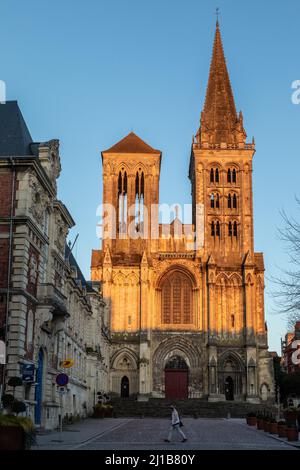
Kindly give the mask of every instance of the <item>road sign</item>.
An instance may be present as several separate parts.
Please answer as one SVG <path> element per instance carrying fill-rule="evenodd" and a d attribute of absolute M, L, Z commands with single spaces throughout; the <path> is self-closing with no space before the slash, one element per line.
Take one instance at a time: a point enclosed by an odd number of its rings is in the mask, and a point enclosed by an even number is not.
<path fill-rule="evenodd" d="M 22 378 L 23 382 L 30 383 L 34 382 L 34 378 L 35 366 L 34 364 L 22 364 Z"/>
<path fill-rule="evenodd" d="M 63 387 L 67 385 L 69 381 L 69 378 L 67 374 L 61 373 L 56 376 L 56 383 L 61 387 Z"/>
<path fill-rule="evenodd" d="M 72 359 L 66 359 L 60 362 L 60 367 L 65 368 L 69 368 L 73 366 L 74 364 L 74 360 Z"/>

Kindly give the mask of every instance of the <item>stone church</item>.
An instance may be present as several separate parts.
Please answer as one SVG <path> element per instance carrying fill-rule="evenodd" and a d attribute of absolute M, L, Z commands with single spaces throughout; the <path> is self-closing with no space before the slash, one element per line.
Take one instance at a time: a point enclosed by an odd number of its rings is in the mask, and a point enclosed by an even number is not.
<path fill-rule="evenodd" d="M 220 29 L 217 23 L 205 102 L 201 115 L 200 127 L 192 141 L 189 171 L 191 186 L 193 219 L 190 225 L 181 222 L 178 212 L 170 224 L 160 223 L 159 208 L 159 183 L 162 154 L 132 133 L 102 153 L 104 222 L 102 250 L 93 250 L 91 266 L 92 281 L 101 281 L 102 292 L 110 310 L 112 339 L 110 358 L 110 392 L 123 397 L 136 396 L 140 400 L 146 400 L 150 397 L 173 399 L 200 398 L 211 401 L 233 400 L 257 403 L 274 398 L 274 385 L 272 359 L 268 351 L 267 334 L 264 311 L 264 265 L 263 254 L 254 252 L 252 175 L 252 163 L 255 150 L 255 142 L 247 143 L 242 113 L 237 114 L 222 44 Z"/>

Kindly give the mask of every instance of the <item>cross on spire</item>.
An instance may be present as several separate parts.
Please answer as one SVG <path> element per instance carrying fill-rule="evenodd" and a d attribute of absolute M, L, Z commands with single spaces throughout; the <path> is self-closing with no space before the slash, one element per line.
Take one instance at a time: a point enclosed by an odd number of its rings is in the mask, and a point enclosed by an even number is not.
<path fill-rule="evenodd" d="M 216 9 L 217 24 L 218 25 L 219 25 L 219 21 L 220 9 L 218 6 Z"/>

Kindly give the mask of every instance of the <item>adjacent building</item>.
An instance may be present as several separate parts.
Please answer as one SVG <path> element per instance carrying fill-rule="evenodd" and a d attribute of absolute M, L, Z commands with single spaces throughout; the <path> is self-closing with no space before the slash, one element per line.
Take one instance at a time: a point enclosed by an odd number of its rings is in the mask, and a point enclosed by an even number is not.
<path fill-rule="evenodd" d="M 285 339 L 281 342 L 282 349 L 283 365 L 283 369 L 286 373 L 290 374 L 295 372 L 300 371 L 300 322 L 296 322 L 295 327 L 293 332 L 289 332 L 285 335 Z"/>
<path fill-rule="evenodd" d="M 16 101 L 0 104 L 0 338 L 6 342 L 6 364 L 1 367 L 1 387 L 3 392 L 12 393 L 7 383 L 10 377 L 22 377 L 24 386 L 16 388 L 16 396 L 27 403 L 27 412 L 38 426 L 51 429 L 58 425 L 60 419 L 72 419 L 88 415 L 97 401 L 97 391 L 107 391 L 107 379 L 109 371 L 108 346 L 109 342 L 109 325 L 104 303 L 99 286 L 85 280 L 66 242 L 68 232 L 75 224 L 66 206 L 57 198 L 57 182 L 61 169 L 58 139 L 40 143 L 34 143 Z M 70 381 L 63 395 L 63 411 L 60 407 L 59 388 L 56 383 L 56 377 L 59 372 L 67 372 Z M 61 362 L 70 358 L 74 363 L 70 369 L 62 369 Z"/>

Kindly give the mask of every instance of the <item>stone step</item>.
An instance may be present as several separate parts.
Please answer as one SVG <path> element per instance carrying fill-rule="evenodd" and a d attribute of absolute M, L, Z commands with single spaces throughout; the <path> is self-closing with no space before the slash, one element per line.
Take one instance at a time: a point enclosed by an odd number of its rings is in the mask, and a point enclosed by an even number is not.
<path fill-rule="evenodd" d="M 209 402 L 198 399 L 187 400 L 174 402 L 181 416 L 205 418 L 225 418 L 229 417 L 238 418 L 243 418 L 251 411 L 259 412 L 267 411 L 272 414 L 276 414 L 276 408 L 269 404 L 254 404 L 243 402 Z M 142 402 L 118 399 L 114 399 L 110 402 L 114 407 L 114 412 L 115 416 L 126 417 L 134 416 L 145 417 L 168 417 L 170 414 L 169 401 L 162 399 L 151 399 L 147 402 Z"/>

